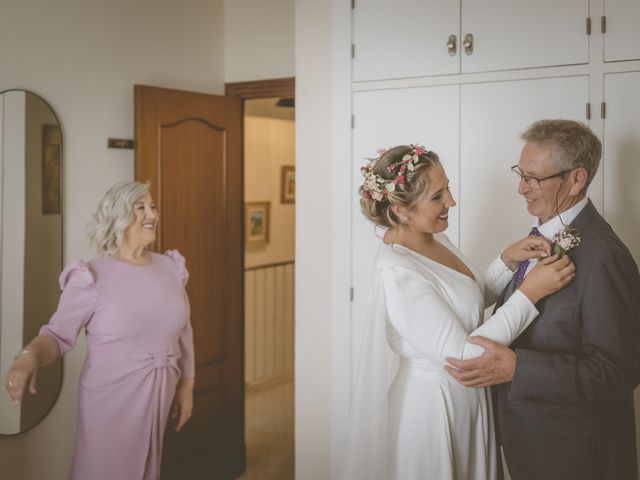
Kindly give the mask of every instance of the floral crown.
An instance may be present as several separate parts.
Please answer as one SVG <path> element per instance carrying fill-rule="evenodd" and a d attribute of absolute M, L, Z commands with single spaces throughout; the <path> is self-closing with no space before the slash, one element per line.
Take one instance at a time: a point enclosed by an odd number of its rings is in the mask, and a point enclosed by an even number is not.
<path fill-rule="evenodd" d="M 372 158 L 368 158 L 368 163 L 361 168 L 361 172 L 365 179 L 361 189 L 362 197 L 366 199 L 373 199 L 377 201 L 382 201 L 390 193 L 395 191 L 397 185 L 405 184 L 407 180 L 407 176 L 413 172 L 420 159 L 420 155 L 431 153 L 425 147 L 417 144 L 409 144 L 411 150 L 403 155 L 401 159 L 388 165 L 386 169 L 389 173 L 395 172 L 394 177 L 387 179 L 373 172 L 377 163 L 387 150 L 383 149 L 378 150 L 378 157 Z"/>

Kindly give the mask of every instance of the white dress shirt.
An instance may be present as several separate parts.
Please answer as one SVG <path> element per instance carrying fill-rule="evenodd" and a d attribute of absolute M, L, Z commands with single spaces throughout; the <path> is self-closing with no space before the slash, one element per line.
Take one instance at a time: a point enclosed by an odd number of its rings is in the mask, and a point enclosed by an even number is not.
<path fill-rule="evenodd" d="M 570 208 L 542 224 L 540 224 L 539 218 L 534 222 L 533 227 L 537 227 L 541 235 L 553 242 L 554 236 L 560 232 L 564 228 L 571 223 L 588 203 L 588 199 L 587 196 Z M 530 272 L 533 267 L 537 264 L 538 260 L 532 259 L 529 263 L 525 276 Z"/>

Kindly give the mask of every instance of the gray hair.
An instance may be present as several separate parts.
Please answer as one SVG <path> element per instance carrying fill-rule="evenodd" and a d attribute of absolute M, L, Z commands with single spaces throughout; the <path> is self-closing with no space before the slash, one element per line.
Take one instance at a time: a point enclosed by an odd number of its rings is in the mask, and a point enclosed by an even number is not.
<path fill-rule="evenodd" d="M 104 195 L 100 201 L 96 210 L 87 226 L 87 234 L 91 245 L 100 253 L 111 255 L 117 251 L 122 242 L 124 231 L 132 222 L 134 218 L 134 203 L 142 196 L 149 192 L 150 182 L 143 183 L 135 181 L 122 181 L 111 187 Z"/>
<path fill-rule="evenodd" d="M 585 189 L 589 186 L 597 171 L 602 153 L 602 146 L 600 141 L 594 133 L 585 124 L 571 120 L 545 119 L 534 123 L 521 134 L 521 139 L 525 141 L 540 144 L 549 144 L 553 146 L 552 161 L 555 167 L 561 171 L 584 167 L 588 173 L 588 177 Z"/>

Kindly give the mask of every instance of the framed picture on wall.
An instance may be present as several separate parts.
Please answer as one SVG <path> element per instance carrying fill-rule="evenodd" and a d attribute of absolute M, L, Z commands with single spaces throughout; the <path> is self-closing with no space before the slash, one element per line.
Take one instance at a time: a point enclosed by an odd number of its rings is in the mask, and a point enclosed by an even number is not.
<path fill-rule="evenodd" d="M 245 202 L 245 242 L 247 246 L 263 246 L 269 243 L 269 226 L 270 202 Z"/>
<path fill-rule="evenodd" d="M 295 199 L 295 166 L 282 166 L 281 173 L 281 203 L 294 203 Z"/>
<path fill-rule="evenodd" d="M 42 214 L 60 214 L 60 167 L 61 145 L 61 134 L 59 126 L 54 124 L 44 124 L 42 132 L 42 172 Z"/>

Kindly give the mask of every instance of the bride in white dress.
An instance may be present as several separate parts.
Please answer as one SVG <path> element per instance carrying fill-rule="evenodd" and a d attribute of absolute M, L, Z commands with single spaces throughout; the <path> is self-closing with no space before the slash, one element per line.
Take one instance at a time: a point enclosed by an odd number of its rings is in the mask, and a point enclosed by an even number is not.
<path fill-rule="evenodd" d="M 484 275 L 471 265 L 442 232 L 447 228 L 448 209 L 456 205 L 448 188 L 448 180 L 436 154 L 418 145 L 392 147 L 362 169 L 366 180 L 360 190 L 363 213 L 377 225 L 388 227 L 375 262 L 370 311 L 360 359 L 356 368 L 356 388 L 352 399 L 350 436 L 343 464 L 343 478 L 351 480 L 493 480 L 498 478 L 499 466 L 489 389 L 464 388 L 444 370 L 445 357 L 466 358 L 480 355 L 484 349 L 465 341 L 469 335 L 480 335 L 506 345 L 510 344 L 538 314 L 535 303 L 569 283 L 574 275 L 574 267 L 568 258 L 548 257 L 538 263 L 519 288 L 491 318 L 482 324 L 485 306 L 491 305 L 511 278 L 518 263 L 531 258 L 545 257 L 550 254 L 549 241 L 535 237 L 528 237 L 508 247 L 490 266 Z"/>

